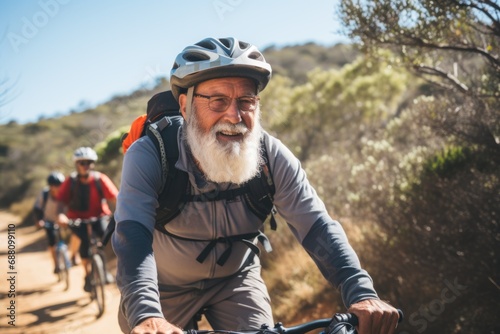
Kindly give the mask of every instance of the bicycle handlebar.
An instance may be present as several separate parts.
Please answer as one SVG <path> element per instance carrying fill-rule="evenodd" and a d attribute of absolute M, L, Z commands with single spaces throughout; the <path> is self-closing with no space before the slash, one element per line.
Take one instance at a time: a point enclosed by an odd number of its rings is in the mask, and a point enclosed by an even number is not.
<path fill-rule="evenodd" d="M 333 319 L 337 321 L 339 323 L 341 322 L 348 323 L 356 327 L 359 323 L 358 319 L 356 315 L 351 313 L 338 313 L 334 315 Z M 400 323 L 403 321 L 404 317 L 402 310 L 398 309 L 397 309 L 399 317 L 398 323 Z"/>
<path fill-rule="evenodd" d="M 359 323 L 359 321 L 356 315 L 351 313 L 338 313 L 333 316 L 331 325 L 335 325 L 329 329 L 329 333 L 333 334 L 340 333 L 344 333 L 340 330 L 344 325 L 350 326 L 354 329 Z M 397 308 L 398 316 L 398 323 L 401 323 L 403 321 L 404 317 L 403 311 Z M 357 333 L 353 329 L 352 333 Z M 352 332 L 347 332 L 350 333 Z"/>
<path fill-rule="evenodd" d="M 316 329 L 330 329 L 329 333 L 322 332 L 321 334 L 350 333 L 356 333 L 354 327 L 358 325 L 359 321 L 356 315 L 351 313 L 336 313 L 332 318 L 315 320 L 307 322 L 288 328 L 284 327 L 281 322 L 276 323 L 273 329 L 266 325 L 264 325 L 258 330 L 253 329 L 251 330 L 231 331 L 227 330 L 190 330 L 182 331 L 186 334 L 267 334 L 301 334 L 309 332 Z M 402 310 L 398 309 L 399 318 L 398 323 L 402 322 L 404 318 Z M 352 326 L 352 331 L 344 332 L 346 331 L 338 331 L 346 326 Z M 330 327 L 331 323 L 335 326 Z"/>
<path fill-rule="evenodd" d="M 44 219 L 43 224 L 43 228 L 50 229 L 54 229 L 59 228 L 59 224 L 53 222 L 45 221 Z"/>
<path fill-rule="evenodd" d="M 82 218 L 73 219 L 69 219 L 68 221 L 68 225 L 73 226 L 78 226 L 82 224 L 93 224 L 99 221 L 99 217 L 90 217 L 92 218 L 80 219 Z"/>

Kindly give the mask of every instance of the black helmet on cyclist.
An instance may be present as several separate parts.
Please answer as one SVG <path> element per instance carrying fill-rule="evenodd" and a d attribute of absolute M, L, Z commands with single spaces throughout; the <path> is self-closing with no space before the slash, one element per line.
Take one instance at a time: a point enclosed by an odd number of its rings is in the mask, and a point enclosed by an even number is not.
<path fill-rule="evenodd" d="M 245 77 L 250 78 L 256 81 L 258 92 L 262 91 L 270 80 L 272 71 L 270 64 L 266 62 L 261 52 L 254 45 L 232 38 L 207 38 L 193 45 L 186 47 L 176 58 L 171 71 L 170 81 L 172 93 L 177 100 L 180 94 L 185 92 L 188 88 L 206 80 L 224 77 Z"/>
<path fill-rule="evenodd" d="M 91 148 L 89 147 L 80 147 L 74 151 L 73 158 L 73 162 L 75 162 L 83 160 L 97 161 L 98 159 L 97 153 Z"/>
<path fill-rule="evenodd" d="M 52 185 L 57 186 L 61 185 L 64 181 L 65 180 L 65 176 L 62 173 L 58 172 L 53 172 L 51 173 L 50 173 L 47 179 L 47 181 L 48 185 Z"/>

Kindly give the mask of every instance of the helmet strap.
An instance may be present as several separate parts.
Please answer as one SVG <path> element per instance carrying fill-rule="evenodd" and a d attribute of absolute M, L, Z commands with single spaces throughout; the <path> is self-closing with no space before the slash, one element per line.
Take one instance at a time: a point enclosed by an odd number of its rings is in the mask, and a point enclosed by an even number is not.
<path fill-rule="evenodd" d="M 194 86 L 190 86 L 187 91 L 186 108 L 186 116 L 189 118 L 192 110 L 192 105 L 194 93 Z"/>

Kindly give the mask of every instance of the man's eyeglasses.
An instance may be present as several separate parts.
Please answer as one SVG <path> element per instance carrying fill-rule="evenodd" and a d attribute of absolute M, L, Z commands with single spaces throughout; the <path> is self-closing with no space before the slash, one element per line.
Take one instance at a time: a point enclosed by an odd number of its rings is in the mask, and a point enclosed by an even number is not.
<path fill-rule="evenodd" d="M 232 103 L 233 99 L 235 99 L 237 103 L 239 110 L 244 111 L 256 111 L 259 100 L 260 100 L 258 96 L 244 96 L 237 98 L 232 98 L 227 96 L 221 95 L 215 95 L 209 96 L 195 93 L 193 97 L 198 97 L 203 98 L 208 100 L 208 105 L 209 109 L 215 112 L 223 112 L 227 110 Z"/>
<path fill-rule="evenodd" d="M 81 161 L 77 161 L 77 165 L 78 164 L 82 166 L 88 166 L 95 163 L 94 161 L 90 160 L 79 160 Z"/>

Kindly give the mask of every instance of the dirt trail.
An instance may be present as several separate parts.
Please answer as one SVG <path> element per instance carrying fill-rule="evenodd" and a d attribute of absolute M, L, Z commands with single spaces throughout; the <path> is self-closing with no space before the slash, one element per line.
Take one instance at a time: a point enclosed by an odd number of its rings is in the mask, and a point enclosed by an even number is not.
<path fill-rule="evenodd" d="M 46 239 L 44 230 L 37 230 L 34 226 L 24 227 L 18 227 L 21 219 L 4 211 L 0 211 L 0 332 L 4 334 L 52 334 L 65 333 L 80 334 L 121 333 L 117 321 L 117 312 L 119 301 L 119 292 L 114 284 L 106 286 L 106 311 L 102 317 L 96 319 L 97 308 L 90 300 L 89 294 L 83 291 L 83 268 L 79 266 L 70 269 L 70 288 L 65 292 L 62 283 L 58 283 L 57 276 L 52 273 L 53 269 L 52 261 L 46 247 Z M 14 246 L 9 244 L 9 226 L 16 226 L 14 230 L 16 255 L 13 269 L 9 268 L 8 250 Z M 10 317 L 12 312 L 8 309 L 13 302 L 15 307 L 15 316 Z M 15 285 L 11 287 L 10 277 Z"/>

